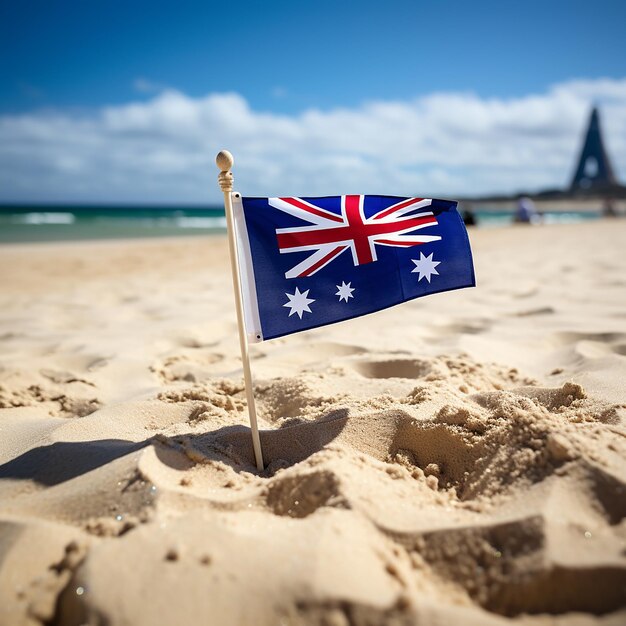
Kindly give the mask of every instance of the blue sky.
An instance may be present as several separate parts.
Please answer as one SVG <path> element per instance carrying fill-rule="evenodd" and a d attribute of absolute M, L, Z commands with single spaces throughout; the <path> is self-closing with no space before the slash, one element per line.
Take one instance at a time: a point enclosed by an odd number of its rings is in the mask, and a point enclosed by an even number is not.
<path fill-rule="evenodd" d="M 451 1 L 273 2 L 124 2 L 95 0 L 57 3 L 27 0 L 1 3 L 0 14 L 0 127 L 11 141 L 10 172 L 0 170 L 0 200 L 29 198 L 27 162 L 16 172 L 15 153 L 22 155 L 33 142 L 32 124 L 62 123 L 66 131 L 80 133 L 84 120 L 102 119 L 112 110 L 127 111 L 130 105 L 145 105 L 144 114 L 168 106 L 167 120 L 182 101 L 159 104 L 169 94 L 177 94 L 193 105 L 199 118 L 217 120 L 214 108 L 205 106 L 207 96 L 235 96 L 248 107 L 259 128 L 267 114 L 276 122 L 308 124 L 310 111 L 332 116 L 340 111 L 362 117 L 370 103 L 423 104 L 439 94 L 477 98 L 488 108 L 492 102 L 524 103 L 535 96 L 549 98 L 552 88 L 578 81 L 612 80 L 615 87 L 587 88 L 585 97 L 589 102 L 609 97 L 606 125 L 615 132 L 623 128 L 610 107 L 617 109 L 614 90 L 626 76 L 626 1 L 543 0 L 470 2 Z M 63 199 L 61 173 L 88 172 L 95 155 L 60 146 L 58 154 L 50 140 L 40 150 L 50 158 L 33 166 L 32 178 L 49 183 L 32 196 L 34 200 L 49 191 L 51 197 Z M 443 192 L 449 179 L 454 189 L 475 178 L 463 163 L 447 167 L 435 160 L 439 178 L 424 175 L 424 167 L 415 167 L 416 181 Z M 102 200 L 177 198 L 176 191 L 145 187 L 145 194 L 109 185 Z M 83 180 L 79 186 L 65 184 L 67 199 L 91 199 L 101 191 L 86 188 Z M 260 139 L 257 135 L 244 142 L 238 133 L 212 133 L 246 151 Z M 510 190 L 515 186 L 514 171 L 501 189 L 487 176 L 475 191 Z M 303 145 L 312 153 L 326 146 L 324 131 L 307 129 L 315 140 Z M 518 187 L 564 182 L 554 178 L 520 176 Z M 571 109 L 571 132 L 579 133 L 586 113 L 580 103 L 580 114 Z M 336 147 L 333 156 L 370 160 L 374 157 Z M 201 192 L 185 186 L 180 199 L 203 201 Z M 625 160 L 620 143 L 614 149 L 619 170 Z M 196 127 L 199 133 L 216 128 L 207 122 Z M 152 125 L 155 140 L 165 131 Z M 106 121 L 106 137 L 116 146 Z M 175 122 L 165 134 L 177 133 Z M 170 172 L 174 184 L 177 167 Z"/>
<path fill-rule="evenodd" d="M 421 0 L 416 1 L 308 2 L 160 2 L 100 0 L 60 2 L 22 0 L 2 3 L 2 64 L 0 72 L 0 101 L 3 111 L 17 111 L 45 106 L 91 106 L 125 102 L 151 83 L 176 88 L 192 96 L 231 91 L 241 93 L 255 108 L 288 111 L 312 107 L 353 106 L 364 100 L 383 97 L 405 98 L 440 90 L 472 90 L 484 96 L 514 96 L 542 90 L 548 85 L 576 77 L 622 77 L 626 69 L 626 1 L 535 0 L 482 2 Z"/>

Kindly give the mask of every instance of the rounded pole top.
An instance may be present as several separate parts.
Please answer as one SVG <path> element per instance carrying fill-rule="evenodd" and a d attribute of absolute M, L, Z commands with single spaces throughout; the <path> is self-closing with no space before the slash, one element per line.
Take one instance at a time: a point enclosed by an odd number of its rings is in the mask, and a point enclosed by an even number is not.
<path fill-rule="evenodd" d="M 232 167 L 234 163 L 234 159 L 232 155 L 229 151 L 225 150 L 221 150 L 216 157 L 216 163 L 219 169 L 223 172 L 229 171 Z"/>

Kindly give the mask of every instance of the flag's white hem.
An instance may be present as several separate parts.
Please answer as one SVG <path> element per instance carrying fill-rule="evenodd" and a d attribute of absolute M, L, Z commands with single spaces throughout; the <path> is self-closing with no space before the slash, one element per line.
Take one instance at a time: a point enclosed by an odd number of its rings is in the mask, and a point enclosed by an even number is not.
<path fill-rule="evenodd" d="M 254 273 L 248 236 L 245 219 L 241 194 L 237 192 L 232 192 L 231 197 L 234 217 L 235 237 L 238 253 L 244 315 L 244 321 L 248 343 L 257 343 L 263 341 Z"/>

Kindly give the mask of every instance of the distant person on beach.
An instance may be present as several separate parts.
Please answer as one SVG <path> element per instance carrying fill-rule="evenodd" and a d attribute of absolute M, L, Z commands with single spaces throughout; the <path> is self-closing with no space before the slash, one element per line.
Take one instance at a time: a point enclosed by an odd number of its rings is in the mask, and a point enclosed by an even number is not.
<path fill-rule="evenodd" d="M 603 217 L 617 217 L 617 211 L 615 207 L 615 204 L 612 198 L 606 198 L 603 204 L 602 213 Z"/>
<path fill-rule="evenodd" d="M 517 207 L 514 218 L 514 223 L 536 224 L 540 222 L 541 218 L 536 209 L 534 202 L 529 197 L 521 197 L 518 201 Z"/>
<path fill-rule="evenodd" d="M 462 213 L 462 217 L 463 221 L 466 226 L 475 226 L 476 224 L 476 219 L 474 213 L 469 209 L 465 209 Z"/>
<path fill-rule="evenodd" d="M 473 209 L 472 204 L 468 203 L 459 202 L 458 206 L 458 210 L 462 217 L 463 221 L 466 226 L 472 226 L 476 225 L 476 218 Z"/>

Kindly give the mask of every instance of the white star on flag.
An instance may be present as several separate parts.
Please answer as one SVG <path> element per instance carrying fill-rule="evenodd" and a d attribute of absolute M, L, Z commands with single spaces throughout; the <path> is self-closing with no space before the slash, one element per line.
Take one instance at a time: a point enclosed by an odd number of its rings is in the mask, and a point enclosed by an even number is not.
<path fill-rule="evenodd" d="M 355 291 L 355 288 L 351 288 L 351 281 L 347 284 L 343 280 L 341 286 L 337 285 L 338 291 L 335 295 L 339 297 L 339 301 L 345 300 L 347 303 L 349 298 L 354 298 L 351 292 Z"/>
<path fill-rule="evenodd" d="M 439 275 L 438 271 L 435 269 L 441 262 L 433 260 L 433 252 L 427 258 L 421 251 L 419 260 L 412 260 L 416 267 L 410 272 L 413 273 L 419 272 L 418 282 L 425 277 L 430 284 L 432 274 L 433 275 Z"/>
<path fill-rule="evenodd" d="M 290 300 L 282 306 L 290 308 L 289 317 L 295 313 L 302 319 L 303 312 L 312 312 L 308 305 L 314 302 L 316 300 L 308 298 L 309 290 L 301 293 L 296 286 L 294 294 L 284 293 Z"/>

